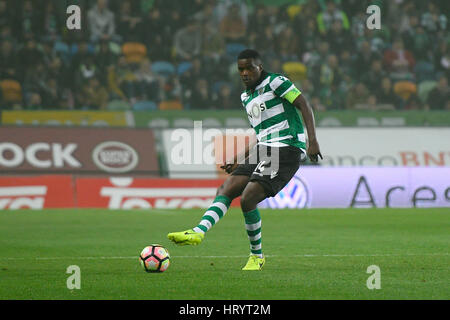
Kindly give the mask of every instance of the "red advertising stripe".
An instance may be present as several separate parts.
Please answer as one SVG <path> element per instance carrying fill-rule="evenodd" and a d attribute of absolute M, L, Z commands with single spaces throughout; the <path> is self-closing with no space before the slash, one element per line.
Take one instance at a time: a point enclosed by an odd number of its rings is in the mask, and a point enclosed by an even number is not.
<path fill-rule="evenodd" d="M 182 208 L 208 208 L 216 194 L 218 188 L 223 182 L 223 180 L 204 180 L 170 179 L 130 178 L 126 177 L 96 178 L 81 178 L 76 178 L 77 206 L 81 208 L 98 208 L 121 209 L 143 208 L 144 209 L 157 208 L 161 209 L 165 208 L 169 209 Z M 235 199 L 231 206 L 239 206 L 239 199 Z"/>
<path fill-rule="evenodd" d="M 72 208 L 75 206 L 74 197 L 74 190 L 71 176 L 67 175 L 59 176 L 49 176 L 32 176 L 22 177 L 12 176 L 0 177 L 0 210 L 5 209 L 21 209 L 28 208 L 32 209 L 55 208 Z"/>

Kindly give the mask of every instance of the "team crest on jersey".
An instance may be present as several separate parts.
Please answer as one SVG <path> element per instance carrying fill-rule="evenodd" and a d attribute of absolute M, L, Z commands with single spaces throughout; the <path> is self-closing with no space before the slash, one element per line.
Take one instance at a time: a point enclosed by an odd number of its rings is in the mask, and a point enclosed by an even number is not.
<path fill-rule="evenodd" d="M 260 108 L 257 103 L 253 104 L 251 109 L 252 117 L 255 118 L 259 118 L 260 116 L 261 110 L 260 112 Z"/>
<path fill-rule="evenodd" d="M 258 90 L 258 94 L 261 95 L 264 93 L 264 87 L 263 87 L 259 89 Z"/>

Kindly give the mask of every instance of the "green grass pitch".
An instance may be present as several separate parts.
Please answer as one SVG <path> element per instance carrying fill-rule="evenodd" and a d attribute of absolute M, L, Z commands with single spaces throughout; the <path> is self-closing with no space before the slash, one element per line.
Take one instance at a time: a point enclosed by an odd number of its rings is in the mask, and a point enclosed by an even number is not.
<path fill-rule="evenodd" d="M 263 250 L 267 257 L 264 269 L 260 272 L 245 272 L 240 270 L 247 260 L 249 245 L 240 209 L 232 209 L 207 235 L 201 245 L 179 247 L 169 242 L 166 236 L 168 232 L 185 230 L 196 225 L 203 213 L 201 209 L 179 210 L 134 210 L 130 211 L 84 210 L 0 211 L 0 299 L 278 299 L 450 299 L 450 213 L 448 209 L 395 209 L 261 210 Z M 145 246 L 156 242 L 167 247 L 171 255 L 171 265 L 165 273 L 149 274 L 143 271 L 138 261 L 138 255 Z M 66 271 L 69 265 L 78 265 L 81 271 L 81 289 L 69 290 L 65 284 L 69 275 Z M 371 274 L 367 273 L 367 268 L 373 264 L 380 268 L 381 289 L 368 290 L 366 283 Z"/>

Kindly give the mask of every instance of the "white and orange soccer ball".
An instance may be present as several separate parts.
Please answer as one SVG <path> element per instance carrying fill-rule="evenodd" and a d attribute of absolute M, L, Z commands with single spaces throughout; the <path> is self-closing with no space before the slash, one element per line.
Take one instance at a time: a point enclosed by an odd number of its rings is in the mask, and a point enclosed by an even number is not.
<path fill-rule="evenodd" d="M 145 247 L 142 251 L 140 255 L 139 260 L 142 266 L 146 272 L 156 273 L 157 272 L 163 272 L 167 270 L 170 264 L 170 256 L 168 250 L 164 247 L 158 244 L 152 244 L 152 245 Z"/>

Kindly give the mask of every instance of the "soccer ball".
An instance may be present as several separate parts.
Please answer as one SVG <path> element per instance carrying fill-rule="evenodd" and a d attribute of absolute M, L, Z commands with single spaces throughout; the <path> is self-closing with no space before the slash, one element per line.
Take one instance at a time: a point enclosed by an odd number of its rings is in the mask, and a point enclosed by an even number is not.
<path fill-rule="evenodd" d="M 170 256 L 168 250 L 164 247 L 158 244 L 152 244 L 152 245 L 145 247 L 142 251 L 140 255 L 139 260 L 142 266 L 146 272 L 154 273 L 159 272 L 163 272 L 169 268 L 170 262 Z"/>

